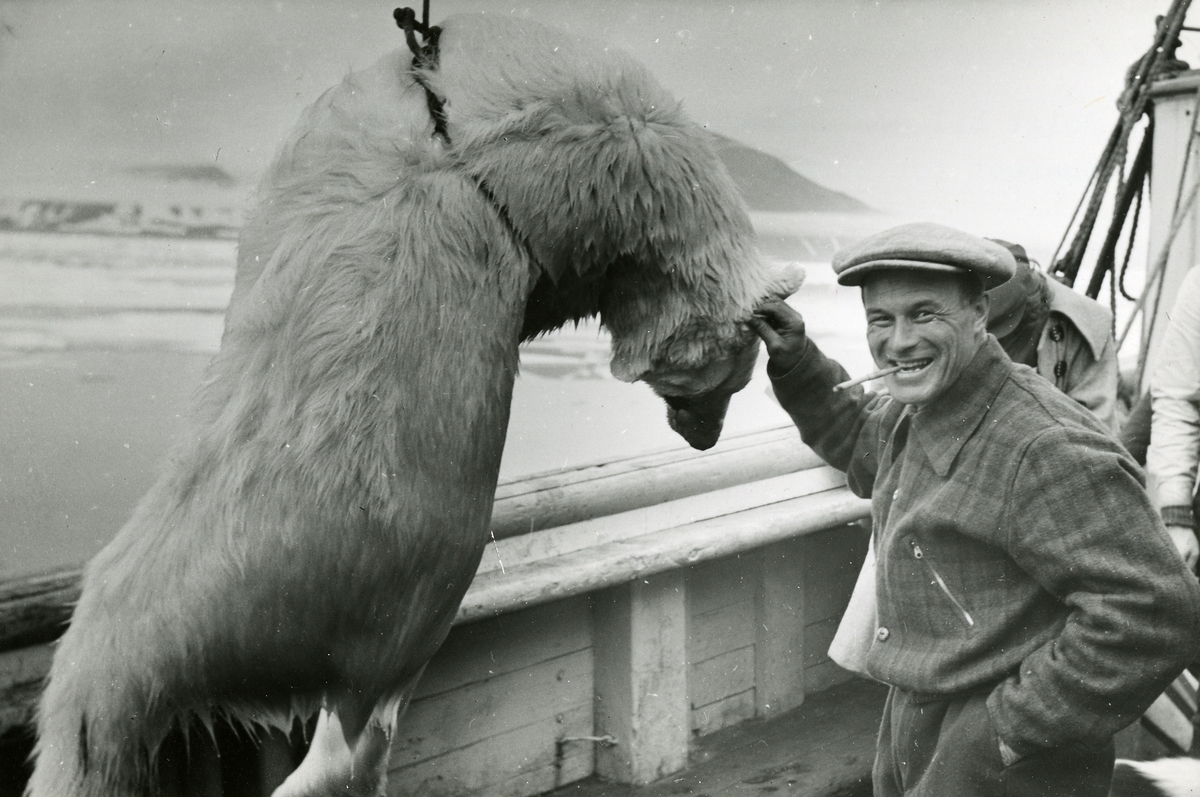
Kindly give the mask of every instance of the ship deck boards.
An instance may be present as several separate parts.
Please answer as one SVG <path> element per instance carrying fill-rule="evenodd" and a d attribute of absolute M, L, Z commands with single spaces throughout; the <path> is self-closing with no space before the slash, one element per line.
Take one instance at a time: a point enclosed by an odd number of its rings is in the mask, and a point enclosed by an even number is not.
<path fill-rule="evenodd" d="M 608 783 L 593 776 L 549 793 L 545 797 L 763 797 L 871 797 L 870 770 L 874 755 L 876 735 L 886 692 L 885 686 L 855 679 L 809 696 L 800 707 L 770 720 L 745 722 L 694 740 L 688 769 L 646 786 Z"/>

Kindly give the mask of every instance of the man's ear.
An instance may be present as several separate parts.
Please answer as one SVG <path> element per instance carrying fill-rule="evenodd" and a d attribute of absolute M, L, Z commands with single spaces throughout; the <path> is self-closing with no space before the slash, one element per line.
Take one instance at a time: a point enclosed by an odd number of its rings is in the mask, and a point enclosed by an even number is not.
<path fill-rule="evenodd" d="M 977 314 L 975 325 L 976 330 L 986 335 L 990 306 L 990 296 L 986 291 L 981 293 L 978 299 L 974 304 L 974 309 Z"/>

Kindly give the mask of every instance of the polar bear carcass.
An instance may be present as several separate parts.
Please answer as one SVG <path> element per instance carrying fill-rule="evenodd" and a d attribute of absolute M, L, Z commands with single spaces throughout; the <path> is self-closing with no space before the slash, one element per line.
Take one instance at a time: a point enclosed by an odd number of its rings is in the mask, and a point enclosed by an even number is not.
<path fill-rule="evenodd" d="M 323 727 L 337 726 L 357 763 L 342 768 L 312 754 L 278 793 L 309 794 L 341 777 L 382 782 L 390 727 L 429 658 L 444 638 L 485 547 L 521 340 L 597 314 L 612 336 L 612 372 L 624 381 L 645 380 L 666 400 L 670 425 L 699 449 L 715 444 L 730 395 L 748 382 L 758 343 L 744 322 L 763 299 L 793 292 L 800 275 L 760 259 L 745 208 L 707 137 L 640 65 L 619 53 L 525 21 L 479 15 L 450 18 L 441 30 L 436 60 L 420 65 L 403 49 L 346 78 L 309 108 L 265 177 L 239 244 L 237 277 L 220 350 L 207 370 L 188 429 L 162 475 L 115 538 L 86 568 L 80 600 L 56 654 L 40 709 L 33 797 L 141 797 L 155 792 L 157 750 L 171 729 L 219 714 L 240 724 L 283 726 L 324 706 Z"/>

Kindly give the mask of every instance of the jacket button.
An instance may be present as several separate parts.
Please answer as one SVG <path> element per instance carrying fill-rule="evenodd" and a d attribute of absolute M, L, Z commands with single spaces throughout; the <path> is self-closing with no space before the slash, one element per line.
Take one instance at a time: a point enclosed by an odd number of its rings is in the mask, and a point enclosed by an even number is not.
<path fill-rule="evenodd" d="M 890 632 L 888 628 L 882 626 L 877 629 L 876 636 L 878 640 L 882 642 L 887 640 L 890 636 Z"/>

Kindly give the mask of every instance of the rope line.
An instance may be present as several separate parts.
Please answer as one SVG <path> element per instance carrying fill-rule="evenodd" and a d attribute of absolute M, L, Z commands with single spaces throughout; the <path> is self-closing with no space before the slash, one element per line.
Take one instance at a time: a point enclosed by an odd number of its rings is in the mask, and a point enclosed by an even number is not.
<path fill-rule="evenodd" d="M 1121 114 L 1094 172 L 1094 185 L 1071 245 L 1061 260 L 1052 261 L 1050 273 L 1060 275 L 1064 284 L 1073 285 L 1098 216 L 1110 178 L 1118 163 L 1123 161 L 1132 129 L 1146 112 L 1150 96 L 1150 82 L 1164 71 L 1173 58 L 1176 42 L 1191 0 L 1173 0 L 1171 8 L 1158 24 L 1153 43 L 1127 75 L 1126 87 L 1118 103 Z M 1094 297 L 1098 292 L 1099 285 L 1092 281 L 1096 290 L 1087 292 Z"/>
<path fill-rule="evenodd" d="M 1200 191 L 1200 169 L 1197 168 L 1191 189 L 1181 207 L 1176 208 L 1168 234 L 1153 264 L 1147 273 L 1145 287 L 1136 304 L 1117 343 L 1118 351 L 1124 342 L 1138 314 L 1144 307 L 1155 284 L 1165 267 L 1170 254 L 1171 247 Z"/>
<path fill-rule="evenodd" d="M 445 101 L 433 91 L 422 73 L 436 71 L 439 58 L 439 42 L 442 29 L 438 26 L 429 26 L 429 0 L 423 0 L 423 20 L 418 23 L 414 9 L 406 7 L 394 9 L 393 16 L 397 24 L 404 32 L 406 42 L 413 55 L 413 77 L 425 92 L 429 112 L 434 125 L 434 133 L 448 144 L 450 143 L 445 108 Z M 416 39 L 416 33 L 420 33 L 425 43 L 419 45 Z"/>
<path fill-rule="evenodd" d="M 1129 267 L 1142 207 L 1145 190 L 1145 182 L 1144 179 L 1136 194 L 1135 205 L 1132 222 L 1130 228 L 1130 233 L 1118 280 L 1118 287 L 1121 295 L 1128 301 L 1136 301 L 1136 297 L 1130 294 L 1126 288 L 1125 281 Z"/>
<path fill-rule="evenodd" d="M 404 33 L 406 42 L 413 55 L 413 79 L 425 92 L 428 109 L 434 128 L 434 136 L 440 138 L 448 147 L 452 144 L 449 134 L 444 99 L 437 95 L 428 84 L 424 73 L 437 71 L 439 61 L 439 44 L 442 27 L 429 25 L 429 0 L 423 0 L 423 19 L 418 22 L 414 10 L 407 7 L 394 9 L 393 16 L 397 25 Z M 478 175 L 469 174 L 480 193 L 491 207 L 519 250 L 525 254 L 535 275 L 546 274 L 556 280 L 558 275 L 545 269 L 535 255 L 530 241 L 516 226 L 507 209 L 484 179 Z M 419 45 L 415 36 L 420 33 L 425 43 Z M 530 281 L 531 290 L 535 280 Z"/>

